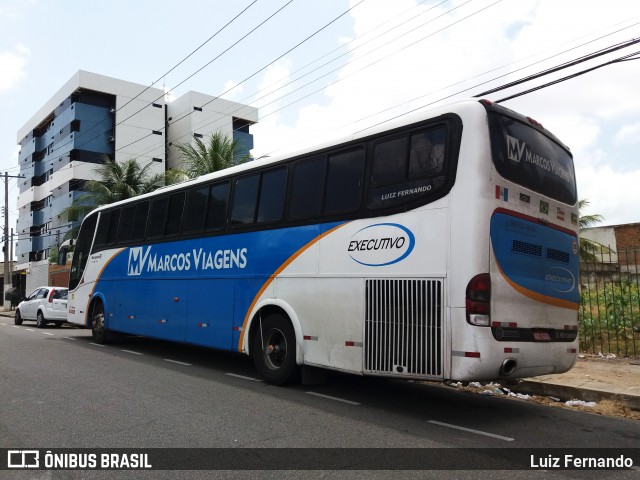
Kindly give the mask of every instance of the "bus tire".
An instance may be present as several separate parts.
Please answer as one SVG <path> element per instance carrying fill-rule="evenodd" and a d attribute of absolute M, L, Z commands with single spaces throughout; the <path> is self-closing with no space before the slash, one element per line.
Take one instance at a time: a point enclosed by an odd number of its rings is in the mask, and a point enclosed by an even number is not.
<path fill-rule="evenodd" d="M 104 319 L 104 307 L 101 301 L 97 301 L 94 305 L 92 311 L 91 321 L 92 335 L 94 341 L 99 344 L 105 344 L 109 342 L 110 338 L 108 330 L 105 328 Z"/>
<path fill-rule="evenodd" d="M 262 320 L 258 319 L 259 324 L 256 329 L 253 340 L 253 357 L 257 372 L 267 383 L 274 385 L 280 385 L 296 381 L 299 375 L 299 368 L 296 362 L 296 345 L 295 332 L 289 320 L 282 313 L 271 313 Z"/>

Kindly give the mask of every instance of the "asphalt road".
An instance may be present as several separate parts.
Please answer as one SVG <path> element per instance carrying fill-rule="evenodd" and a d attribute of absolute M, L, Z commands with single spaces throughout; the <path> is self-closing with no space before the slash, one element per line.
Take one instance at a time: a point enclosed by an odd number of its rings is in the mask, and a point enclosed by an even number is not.
<path fill-rule="evenodd" d="M 640 444 L 640 426 L 637 421 L 553 408 L 517 400 L 466 393 L 442 385 L 332 374 L 324 385 L 273 387 L 257 379 L 251 360 L 240 355 L 168 343 L 140 337 L 128 337 L 108 346 L 93 344 L 89 330 L 52 327 L 38 329 L 28 321 L 18 327 L 9 319 L 1 318 L 0 329 L 0 448 L 84 449 L 113 448 L 295 448 L 324 449 L 328 448 L 461 449 L 457 450 L 436 450 L 436 460 L 466 470 L 462 472 L 319 471 L 235 472 L 172 472 L 56 471 L 32 472 L 0 471 L 1 478 L 224 478 L 277 478 L 602 478 L 638 478 L 640 471 L 615 472 L 563 470 L 497 472 L 485 470 L 494 461 L 506 470 L 516 466 L 508 458 L 519 458 L 530 449 L 569 448 L 637 448 Z M 348 454 L 385 458 L 383 454 L 401 456 L 412 452 L 403 450 L 353 451 Z M 486 455 L 478 448 L 491 448 Z"/>

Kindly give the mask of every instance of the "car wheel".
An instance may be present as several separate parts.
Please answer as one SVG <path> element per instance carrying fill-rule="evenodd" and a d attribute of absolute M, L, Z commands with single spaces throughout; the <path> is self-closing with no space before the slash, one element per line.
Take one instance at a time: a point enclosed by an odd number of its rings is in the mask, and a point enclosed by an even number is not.
<path fill-rule="evenodd" d="M 253 357 L 256 369 L 262 378 L 268 383 L 275 385 L 279 385 L 295 381 L 300 371 L 296 362 L 296 351 L 295 334 L 292 324 L 284 315 L 275 313 L 268 316 L 262 320 L 254 336 L 253 343 Z"/>
<path fill-rule="evenodd" d="M 15 325 L 21 325 L 23 322 L 21 315 L 19 310 L 16 310 L 14 321 Z"/>
<path fill-rule="evenodd" d="M 46 321 L 42 312 L 43 311 L 39 311 L 37 314 L 36 325 L 37 323 L 37 328 L 44 328 L 46 325 Z"/>

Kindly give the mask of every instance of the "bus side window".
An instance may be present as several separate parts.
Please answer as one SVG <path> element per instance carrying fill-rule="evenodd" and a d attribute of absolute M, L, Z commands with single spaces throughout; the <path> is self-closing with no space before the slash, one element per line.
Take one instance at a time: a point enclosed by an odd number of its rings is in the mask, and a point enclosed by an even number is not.
<path fill-rule="evenodd" d="M 152 201 L 149 216 L 149 223 L 147 227 L 147 238 L 157 238 L 163 236 L 167 214 L 167 210 L 169 201 L 169 197 L 161 197 Z"/>
<path fill-rule="evenodd" d="M 324 188 L 325 167 L 326 161 L 325 157 L 318 157 L 313 159 L 301 162 L 295 165 L 293 172 L 292 188 L 291 199 L 289 209 L 289 217 L 294 219 L 313 216 L 321 213 Z"/>
<path fill-rule="evenodd" d="M 326 187 L 325 208 L 324 213 L 333 213 L 353 211 L 359 207 L 360 203 L 364 165 L 364 148 L 358 148 L 358 149 L 331 155 L 329 157 L 328 173 Z"/>
<path fill-rule="evenodd" d="M 220 229 L 224 228 L 226 221 L 228 201 L 229 198 L 230 182 L 225 182 L 211 186 L 209 201 L 209 206 L 207 215 L 206 228 L 208 230 Z"/>
<path fill-rule="evenodd" d="M 255 219 L 256 207 L 260 178 L 260 174 L 247 177 L 236 179 L 231 219 L 231 225 L 245 225 L 254 223 Z"/>
<path fill-rule="evenodd" d="M 258 211 L 257 222 L 273 222 L 282 219 L 287 179 L 287 168 L 279 168 L 281 169 L 263 173 L 262 178 Z"/>
<path fill-rule="evenodd" d="M 441 127 L 417 133 L 411 134 L 411 146 L 409 160 L 409 174 L 410 178 L 418 178 L 426 176 L 433 176 L 442 174 L 444 167 L 446 136 L 446 128 Z"/>
<path fill-rule="evenodd" d="M 106 243 L 110 245 L 115 243 L 117 234 L 120 217 L 121 210 L 117 209 L 112 211 L 107 235 L 107 239 Z"/>
<path fill-rule="evenodd" d="M 164 233 L 168 236 L 172 236 L 179 233 L 182 220 L 185 196 L 185 192 L 181 192 L 170 195 L 169 200 L 166 224 Z"/>
<path fill-rule="evenodd" d="M 204 227 L 206 210 L 208 201 L 209 189 L 209 185 L 201 188 L 191 190 L 188 195 L 184 216 L 183 231 L 186 232 L 194 232 L 202 230 Z"/>
<path fill-rule="evenodd" d="M 144 239 L 145 232 L 147 221 L 149 209 L 149 203 L 150 202 L 146 201 L 137 205 L 136 204 L 134 223 L 131 241 L 140 241 Z"/>
<path fill-rule="evenodd" d="M 134 225 L 134 220 L 135 216 L 136 206 L 130 206 L 122 209 L 122 213 L 119 227 L 117 237 L 117 242 L 120 244 L 125 244 L 131 241 L 133 233 Z"/>
<path fill-rule="evenodd" d="M 107 240 L 108 231 L 110 223 L 111 213 L 110 211 L 101 211 L 99 219 L 93 251 L 98 247 L 104 246 L 106 244 Z"/>
<path fill-rule="evenodd" d="M 406 135 L 401 137 L 387 140 L 377 143 L 374 147 L 372 173 L 372 184 L 377 185 L 394 182 L 400 182 L 404 180 L 406 175 L 407 139 Z"/>
<path fill-rule="evenodd" d="M 116 209 L 101 213 L 96 236 L 95 246 L 94 250 L 101 247 L 115 243 L 119 220 L 120 218 L 120 209 Z"/>

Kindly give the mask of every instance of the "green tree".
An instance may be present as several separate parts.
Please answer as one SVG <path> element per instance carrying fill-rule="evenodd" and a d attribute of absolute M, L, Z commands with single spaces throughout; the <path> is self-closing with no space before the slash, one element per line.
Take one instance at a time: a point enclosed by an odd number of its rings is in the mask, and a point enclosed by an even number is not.
<path fill-rule="evenodd" d="M 609 248 L 595 241 L 584 238 L 581 234 L 580 241 L 580 257 L 582 261 L 589 262 L 597 261 L 597 254 L 604 252 L 609 252 Z M 604 218 L 601 214 L 583 215 L 581 212 L 591 204 L 586 198 L 578 201 L 579 213 L 579 229 L 580 233 L 598 223 L 602 222 Z"/>
<path fill-rule="evenodd" d="M 179 153 L 184 173 L 190 178 L 195 178 L 205 174 L 214 172 L 249 161 L 251 158 L 249 154 L 243 152 L 241 148 L 242 147 L 238 140 L 233 140 L 228 136 L 216 131 L 210 138 L 208 144 L 206 144 L 198 138 L 195 139 L 195 145 L 187 144 L 176 144 Z"/>
<path fill-rule="evenodd" d="M 136 159 L 130 159 L 124 162 L 117 162 L 103 154 L 102 159 L 104 163 L 97 168 L 99 179 L 87 181 L 83 189 L 84 193 L 80 195 L 74 200 L 73 204 L 62 211 L 61 215 L 71 222 L 82 220 L 88 213 L 97 207 L 130 198 L 153 191 L 157 188 L 182 181 L 186 178 L 182 172 L 171 170 L 158 174 L 151 174 L 152 162 L 142 166 Z M 77 231 L 77 227 L 66 234 L 64 238 L 75 238 Z"/>

